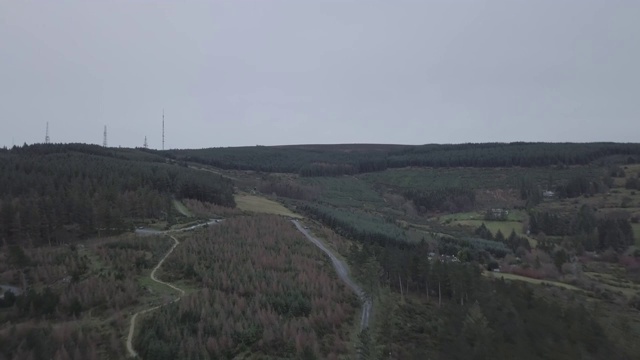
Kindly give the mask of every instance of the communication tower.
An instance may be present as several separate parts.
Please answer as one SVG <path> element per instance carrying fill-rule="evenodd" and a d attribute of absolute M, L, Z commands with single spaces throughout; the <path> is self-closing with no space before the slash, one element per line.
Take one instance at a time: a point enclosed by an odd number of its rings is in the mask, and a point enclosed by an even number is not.
<path fill-rule="evenodd" d="M 148 149 L 148 145 L 147 138 L 145 135 L 144 143 L 143 147 L 146 149 Z"/>
<path fill-rule="evenodd" d="M 47 121 L 46 128 L 46 133 L 45 140 L 45 144 L 49 144 L 50 143 L 49 128 L 49 124 Z"/>
<path fill-rule="evenodd" d="M 164 150 L 165 144 L 165 123 L 164 118 L 165 118 L 164 114 L 164 110 L 163 108 L 162 121 L 162 150 Z"/>
<path fill-rule="evenodd" d="M 103 141 L 103 147 L 107 147 L 107 127 L 105 124 L 104 128 Z"/>

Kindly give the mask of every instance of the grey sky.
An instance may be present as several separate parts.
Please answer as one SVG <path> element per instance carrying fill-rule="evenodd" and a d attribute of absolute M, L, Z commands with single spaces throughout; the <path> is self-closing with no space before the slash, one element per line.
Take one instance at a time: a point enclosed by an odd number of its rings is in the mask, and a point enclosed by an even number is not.
<path fill-rule="evenodd" d="M 414 144 L 501 141 L 640 141 L 640 1 L 593 0 L 461 1 L 200 1 L 0 1 L 0 146 L 44 141 L 46 121 L 50 123 L 51 141 L 101 143 L 104 124 L 108 126 L 109 146 L 141 146 L 146 135 L 151 148 L 161 147 L 161 113 L 166 110 L 166 148 L 194 148 L 218 146 L 361 142 Z"/>

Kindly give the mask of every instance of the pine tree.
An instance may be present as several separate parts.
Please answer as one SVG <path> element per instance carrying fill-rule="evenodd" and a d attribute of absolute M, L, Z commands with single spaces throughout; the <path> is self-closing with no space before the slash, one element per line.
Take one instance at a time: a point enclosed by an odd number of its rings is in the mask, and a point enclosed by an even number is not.
<path fill-rule="evenodd" d="M 485 223 L 483 223 L 475 230 L 475 234 L 484 239 L 491 240 L 495 239 L 494 238 L 494 237 L 490 230 L 486 227 Z"/>

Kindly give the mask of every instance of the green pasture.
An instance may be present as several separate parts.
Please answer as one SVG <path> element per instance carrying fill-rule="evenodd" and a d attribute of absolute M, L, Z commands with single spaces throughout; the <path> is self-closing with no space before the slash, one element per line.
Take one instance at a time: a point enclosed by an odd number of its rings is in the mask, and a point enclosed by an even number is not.
<path fill-rule="evenodd" d="M 484 212 L 465 212 L 463 213 L 456 213 L 439 216 L 440 221 L 455 221 L 478 220 L 483 220 L 485 215 Z M 508 222 L 521 222 L 527 219 L 527 215 L 526 211 L 520 210 L 508 210 L 509 212 L 507 219 Z"/>
<path fill-rule="evenodd" d="M 518 235 L 522 236 L 526 235 L 522 231 L 522 223 L 513 221 L 496 221 L 474 220 L 461 220 L 453 222 L 453 224 L 459 224 L 465 226 L 469 226 L 475 228 L 479 227 L 483 223 L 492 233 L 494 236 L 499 230 L 507 238 L 513 230 Z"/>

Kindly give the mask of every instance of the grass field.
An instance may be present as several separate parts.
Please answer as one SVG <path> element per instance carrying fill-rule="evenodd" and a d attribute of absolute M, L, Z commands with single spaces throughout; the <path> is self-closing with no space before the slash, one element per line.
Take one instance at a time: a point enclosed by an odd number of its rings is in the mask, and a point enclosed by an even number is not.
<path fill-rule="evenodd" d="M 466 212 L 464 213 L 455 213 L 451 214 L 443 215 L 439 217 L 441 221 L 449 220 L 453 221 L 464 220 L 483 220 L 485 215 L 484 213 L 478 212 Z M 527 213 L 522 210 L 510 210 L 508 215 L 507 220 L 511 222 L 519 222 L 524 221 L 527 217 Z"/>
<path fill-rule="evenodd" d="M 483 223 L 494 235 L 500 230 L 504 236 L 508 237 L 512 231 L 515 231 L 517 235 L 523 236 L 525 235 L 522 231 L 522 223 L 514 221 L 497 221 L 475 220 L 459 220 L 452 223 L 468 226 L 475 228 L 479 227 Z"/>
<path fill-rule="evenodd" d="M 452 221 L 463 220 L 479 220 L 483 218 L 482 214 L 478 212 L 467 212 L 463 213 L 456 213 L 443 215 L 438 217 L 440 221 L 444 221 L 448 220 Z"/>
<path fill-rule="evenodd" d="M 485 271 L 482 275 L 491 278 L 510 280 L 522 281 L 534 284 L 540 285 L 544 285 L 546 284 L 560 287 L 571 290 L 578 291 L 582 291 L 584 290 L 575 286 L 568 284 L 555 281 L 535 279 L 523 276 L 507 273 L 498 273 Z"/>
<path fill-rule="evenodd" d="M 536 207 L 544 210 L 557 211 L 576 211 L 584 204 L 603 212 L 603 213 L 624 211 L 632 214 L 640 212 L 640 191 L 635 191 L 623 188 L 615 188 L 606 193 L 596 194 L 589 197 L 582 196 L 578 198 L 571 198 L 548 202 L 541 203 Z"/>
<path fill-rule="evenodd" d="M 530 245 L 534 248 L 537 244 L 537 241 L 524 233 L 521 220 L 527 215 L 520 211 L 514 211 L 509 214 L 510 221 L 492 221 L 482 220 L 484 214 L 476 213 L 463 213 L 453 214 L 441 217 L 441 220 L 450 220 L 452 225 L 456 225 L 468 226 L 476 229 L 484 223 L 494 236 L 500 230 L 506 239 L 514 230 L 518 236 L 525 237 L 529 240 Z"/>
<path fill-rule="evenodd" d="M 598 282 L 599 285 L 611 291 L 616 292 L 620 292 L 629 299 L 631 298 L 640 291 L 640 286 L 627 279 L 623 277 L 619 277 L 612 274 L 605 273 L 591 272 L 585 272 L 584 274 L 593 280 Z"/>
<path fill-rule="evenodd" d="M 279 203 L 259 196 L 244 194 L 235 195 L 235 199 L 237 206 L 240 210 L 252 212 L 280 215 L 296 218 L 301 218 L 303 217 L 292 212 Z"/>
<path fill-rule="evenodd" d="M 636 176 L 640 173 L 640 164 L 630 164 L 624 166 L 625 172 L 627 176 L 627 177 Z"/>

